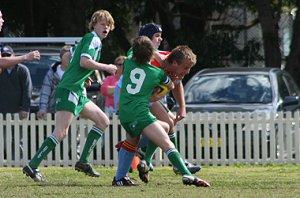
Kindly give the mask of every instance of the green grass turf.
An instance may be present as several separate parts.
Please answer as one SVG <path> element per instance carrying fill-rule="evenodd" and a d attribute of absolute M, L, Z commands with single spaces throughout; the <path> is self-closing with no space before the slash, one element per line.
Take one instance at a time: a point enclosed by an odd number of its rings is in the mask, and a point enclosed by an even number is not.
<path fill-rule="evenodd" d="M 201 188 L 193 186 L 183 186 L 180 175 L 175 175 L 170 167 L 164 167 L 156 168 L 154 172 L 150 172 L 150 182 L 146 185 L 138 178 L 138 174 L 136 170 L 129 175 L 135 182 L 142 185 L 135 187 L 112 187 L 111 183 L 116 171 L 116 167 L 95 167 L 102 175 L 98 178 L 89 177 L 81 173 L 75 171 L 73 167 L 40 167 L 41 171 L 48 181 L 46 184 L 39 184 L 22 174 L 22 168 L 0 168 L 0 197 L 19 197 L 23 198 L 28 197 L 68 197 L 72 198 L 83 197 L 111 197 L 126 198 L 132 197 L 151 198 L 184 197 L 227 198 L 232 198 L 239 197 L 243 198 L 252 197 L 282 197 L 286 198 L 291 197 L 300 197 L 300 165 L 241 165 L 237 166 L 206 166 L 195 175 L 210 182 L 211 188 Z"/>

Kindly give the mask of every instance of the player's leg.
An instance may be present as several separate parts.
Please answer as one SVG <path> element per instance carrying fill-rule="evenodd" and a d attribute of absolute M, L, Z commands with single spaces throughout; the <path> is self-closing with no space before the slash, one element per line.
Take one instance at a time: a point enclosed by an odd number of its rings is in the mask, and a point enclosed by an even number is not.
<path fill-rule="evenodd" d="M 23 168 L 23 172 L 28 176 L 29 176 L 34 180 L 40 182 L 44 182 L 45 180 L 38 170 L 38 167 L 43 159 L 48 155 L 50 151 L 52 151 L 56 146 L 61 141 L 66 137 L 71 121 L 72 123 L 73 116 L 74 118 L 73 113 L 65 111 L 58 111 L 56 114 L 56 123 L 54 131 L 49 137 L 45 139 L 45 140 L 28 165 L 27 165 Z"/>
<path fill-rule="evenodd" d="M 152 142 L 160 147 L 163 151 L 167 153 L 169 160 L 170 158 L 171 163 L 177 167 L 179 167 L 180 171 L 185 174 L 190 174 L 190 172 L 186 167 L 179 153 L 172 142 L 170 140 L 168 136 L 164 129 L 158 121 L 154 122 L 148 126 L 143 130 L 143 135 L 146 135 Z M 168 152 L 173 150 L 175 155 L 170 155 L 168 154 L 172 154 Z"/>
<path fill-rule="evenodd" d="M 168 123 L 170 127 L 169 133 L 168 134 L 170 139 L 173 143 L 174 144 L 176 149 L 178 150 L 177 138 L 174 127 L 174 121 L 176 117 L 172 112 L 159 101 L 157 102 L 155 102 L 150 108 L 150 109 L 154 116 L 156 116 L 157 119 Z M 201 167 L 197 165 L 194 165 L 186 160 L 184 160 L 185 163 L 188 168 L 192 174 L 193 174 L 201 170 Z M 177 174 L 179 173 L 178 169 L 175 167 L 173 167 L 173 171 Z M 146 149 L 145 157 L 147 155 L 151 155 L 152 150 L 148 151 L 150 152 L 148 154 Z"/>
<path fill-rule="evenodd" d="M 145 135 L 152 141 L 162 149 L 167 155 L 171 163 L 178 168 L 178 169 L 183 176 L 182 180 L 184 184 L 189 185 L 201 186 L 206 187 L 210 187 L 209 183 L 204 180 L 200 179 L 196 176 L 192 176 L 191 172 L 188 170 L 183 160 L 182 159 L 180 154 L 165 132 L 164 131 L 161 125 L 157 122 L 153 122 L 153 123 L 147 126 L 143 131 L 143 135 Z"/>
<path fill-rule="evenodd" d="M 159 124 L 165 123 L 167 124 L 169 129 L 168 128 L 167 133 L 174 127 L 172 118 L 171 120 L 170 118 L 167 111 L 162 105 L 159 101 L 158 101 L 151 104 L 150 109 L 151 112 L 158 120 L 163 121 Z M 143 157 L 147 163 L 148 167 L 151 162 L 153 156 L 158 146 L 152 142 L 150 141 L 148 141 L 147 147 L 145 150 L 145 154 Z M 142 147 L 141 149 L 143 149 Z"/>
<path fill-rule="evenodd" d="M 139 141 L 139 137 L 131 137 L 128 133 L 125 141 L 123 142 L 119 151 L 119 160 L 116 175 L 113 180 L 112 185 L 115 186 L 136 186 L 136 184 L 130 180 L 129 176 L 128 178 L 128 173 L 135 155 L 137 149 L 137 145 Z"/>
<path fill-rule="evenodd" d="M 148 142 L 146 152 L 144 158 L 145 161 L 148 167 L 150 166 L 153 156 L 158 146 L 159 145 L 157 145 L 153 142 L 150 140 L 148 140 Z M 162 126 L 165 132 L 169 131 L 169 124 L 165 122 L 163 122 L 159 120 L 157 122 Z"/>
<path fill-rule="evenodd" d="M 85 144 L 83 148 L 83 150 L 79 160 L 75 165 L 75 170 L 83 172 L 90 176 L 97 177 L 99 177 L 99 173 L 93 169 L 89 162 L 89 158 L 91 153 L 96 145 L 98 140 L 103 136 L 104 130 L 108 127 L 109 123 L 109 119 L 103 111 L 96 105 L 91 101 L 88 101 L 84 106 L 84 107 L 80 114 L 82 116 L 93 121 L 95 124 L 90 131 L 87 136 Z"/>

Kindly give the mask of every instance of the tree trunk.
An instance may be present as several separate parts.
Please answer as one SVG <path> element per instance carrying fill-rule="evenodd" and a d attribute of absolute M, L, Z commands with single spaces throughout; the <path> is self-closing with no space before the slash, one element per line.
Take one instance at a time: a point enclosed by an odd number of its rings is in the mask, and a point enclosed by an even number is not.
<path fill-rule="evenodd" d="M 298 11 L 297 11 L 295 20 L 293 24 L 293 32 L 291 44 L 291 48 L 290 53 L 287 58 L 287 71 L 289 71 L 298 85 L 299 87 L 300 85 L 300 36 L 299 38 L 300 32 L 300 14 L 299 10 L 300 6 L 300 0 L 297 0 L 296 5 L 297 8 L 298 6 Z"/>
<path fill-rule="evenodd" d="M 261 24 L 263 37 L 263 42 L 265 58 L 265 66 L 268 67 L 275 67 L 280 68 L 281 66 L 281 56 L 279 44 L 278 31 L 278 20 L 274 17 L 274 13 L 271 6 L 271 1 L 269 0 L 255 0 L 256 7 L 258 11 L 258 17 Z"/>

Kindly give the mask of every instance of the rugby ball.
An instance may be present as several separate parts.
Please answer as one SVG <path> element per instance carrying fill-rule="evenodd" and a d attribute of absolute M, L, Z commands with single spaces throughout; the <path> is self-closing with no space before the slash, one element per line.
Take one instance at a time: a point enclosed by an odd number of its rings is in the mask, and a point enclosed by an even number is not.
<path fill-rule="evenodd" d="M 161 97 L 162 96 L 166 95 L 169 91 L 168 87 L 167 86 L 163 84 L 159 84 L 158 87 L 160 91 L 158 92 L 157 96 Z"/>

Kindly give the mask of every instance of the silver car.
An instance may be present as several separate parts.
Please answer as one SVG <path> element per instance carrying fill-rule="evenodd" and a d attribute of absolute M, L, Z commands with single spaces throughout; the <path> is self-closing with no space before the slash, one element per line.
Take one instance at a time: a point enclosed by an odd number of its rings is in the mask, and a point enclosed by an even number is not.
<path fill-rule="evenodd" d="M 258 120 L 264 113 L 268 116 L 272 112 L 276 114 L 278 112 L 294 111 L 299 109 L 299 100 L 300 92 L 298 87 L 292 78 L 290 74 L 285 71 L 278 68 L 255 68 L 221 68 L 205 69 L 197 73 L 189 80 L 185 86 L 185 96 L 187 112 L 216 112 L 218 113 L 223 112 L 227 113 L 232 112 L 256 112 L 258 115 Z M 259 130 L 260 148 L 264 143 L 261 139 L 262 131 L 266 131 L 268 148 L 270 148 L 269 141 L 270 128 L 266 124 L 267 130 Z M 244 138 L 247 133 L 243 124 L 238 131 L 234 126 L 234 134 L 241 133 L 243 138 Z M 211 137 L 213 131 L 218 131 L 217 137 L 220 137 L 220 126 L 216 125 L 217 129 L 213 129 L 214 124 L 210 124 L 209 131 Z M 250 129 L 251 137 L 251 148 L 253 148 L 253 131 Z M 274 126 L 276 135 L 278 134 L 277 125 Z M 205 128 L 201 128 L 201 135 L 203 136 Z M 228 135 L 228 128 L 226 124 L 226 135 Z M 233 144 L 237 144 L 236 139 Z M 276 156 L 279 157 L 279 152 Z M 194 131 L 195 133 L 200 131 Z M 277 145 L 277 150 L 279 150 Z"/>

